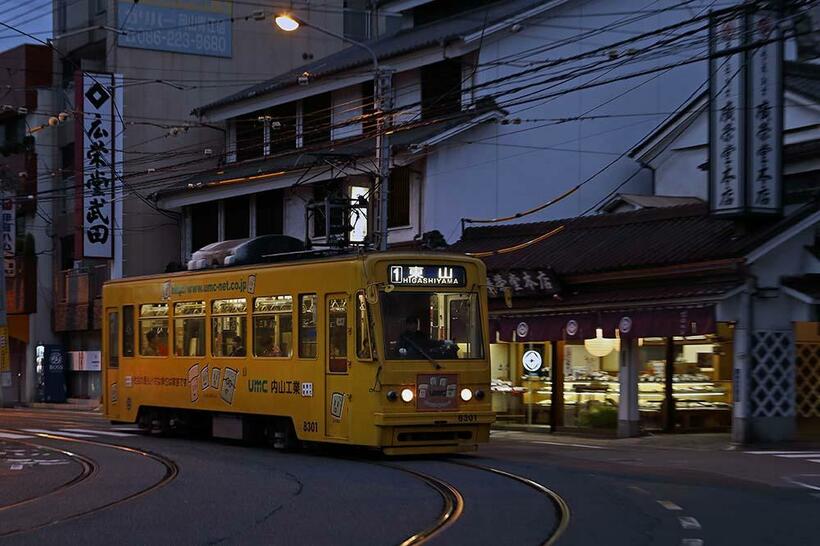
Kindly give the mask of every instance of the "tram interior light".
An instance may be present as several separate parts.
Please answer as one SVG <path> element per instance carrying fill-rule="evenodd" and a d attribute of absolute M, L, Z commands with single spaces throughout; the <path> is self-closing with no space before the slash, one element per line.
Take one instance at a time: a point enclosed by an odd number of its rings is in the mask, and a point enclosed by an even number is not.
<path fill-rule="evenodd" d="M 407 388 L 406 388 L 401 391 L 401 397 L 403 401 L 407 403 L 411 402 L 414 398 L 414 393 L 411 389 Z"/>
<path fill-rule="evenodd" d="M 464 402 L 468 402 L 472 399 L 473 395 L 472 391 L 468 388 L 465 388 L 461 390 L 460 394 L 461 398 Z"/>

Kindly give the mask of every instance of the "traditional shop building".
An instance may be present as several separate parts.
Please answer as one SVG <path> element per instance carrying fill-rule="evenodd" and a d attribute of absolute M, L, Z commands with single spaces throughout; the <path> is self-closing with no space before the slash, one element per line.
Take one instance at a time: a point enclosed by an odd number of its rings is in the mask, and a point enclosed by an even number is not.
<path fill-rule="evenodd" d="M 817 200 L 805 204 L 773 225 L 744 225 L 711 216 L 705 203 L 656 208 L 554 221 L 467 229 L 455 250 L 481 255 L 488 267 L 492 332 L 493 403 L 501 423 L 617 430 L 619 436 L 632 436 L 643 430 L 734 430 L 746 439 L 783 439 L 795 435 L 797 407 L 808 406 L 820 395 L 820 385 L 815 379 L 795 388 L 794 332 L 802 332 L 806 352 L 815 351 L 817 340 L 811 341 L 808 323 L 817 320 L 816 277 L 805 273 L 816 268 L 816 227 L 820 219 Z M 801 372 L 816 378 L 818 370 Z"/>

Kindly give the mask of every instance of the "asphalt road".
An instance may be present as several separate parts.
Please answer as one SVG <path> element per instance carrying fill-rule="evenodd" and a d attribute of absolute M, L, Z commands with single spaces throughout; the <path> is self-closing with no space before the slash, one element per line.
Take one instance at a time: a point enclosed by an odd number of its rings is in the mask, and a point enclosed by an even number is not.
<path fill-rule="evenodd" d="M 666 437 L 662 442 L 586 440 L 499 431 L 477 454 L 449 457 L 387 459 L 343 451 L 306 451 L 283 453 L 267 448 L 220 441 L 140 435 L 130 428 L 113 426 L 94 413 L 35 410 L 0 410 L 0 543 L 5 544 L 344 544 L 401 544 L 414 536 L 417 544 L 540 544 L 557 536 L 557 544 L 577 545 L 820 544 L 820 453 L 810 446 L 770 451 L 732 450 L 718 438 L 693 443 L 690 438 Z"/>

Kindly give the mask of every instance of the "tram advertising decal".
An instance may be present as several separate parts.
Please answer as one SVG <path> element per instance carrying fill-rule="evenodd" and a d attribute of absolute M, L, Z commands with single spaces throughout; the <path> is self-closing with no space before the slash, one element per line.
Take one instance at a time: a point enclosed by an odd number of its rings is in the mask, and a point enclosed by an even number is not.
<path fill-rule="evenodd" d="M 460 266 L 430 265 L 390 265 L 388 269 L 389 275 L 389 282 L 394 285 L 403 286 L 437 286 L 460 287 L 466 286 L 466 272 L 464 267 Z"/>
<path fill-rule="evenodd" d="M 418 395 L 417 402 L 417 409 L 422 410 L 455 410 L 458 406 L 457 395 L 457 374 L 420 374 L 417 378 Z"/>
<path fill-rule="evenodd" d="M 246 292 L 249 294 L 255 294 L 256 274 L 250 274 L 247 278 L 243 278 L 210 283 L 187 285 L 189 284 L 175 284 L 170 281 L 166 281 L 162 287 L 162 296 L 164 300 L 170 299 L 170 296 L 199 294 L 204 293 L 233 291 Z"/>

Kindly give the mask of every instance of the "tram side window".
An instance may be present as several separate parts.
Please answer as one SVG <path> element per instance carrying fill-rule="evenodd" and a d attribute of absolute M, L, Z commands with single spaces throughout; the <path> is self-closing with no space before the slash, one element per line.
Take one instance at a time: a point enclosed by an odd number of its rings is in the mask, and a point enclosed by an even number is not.
<path fill-rule="evenodd" d="M 245 357 L 247 334 L 246 326 L 247 300 L 242 298 L 214 300 L 212 304 L 212 354 L 216 357 Z"/>
<path fill-rule="evenodd" d="M 174 303 L 174 355 L 179 356 L 204 356 L 205 352 L 205 301 L 196 301 L 192 302 L 184 302 Z"/>
<path fill-rule="evenodd" d="M 124 357 L 134 357 L 134 306 L 132 305 L 123 306 L 122 326 L 123 330 L 122 343 L 122 353 Z"/>
<path fill-rule="evenodd" d="M 109 355 L 108 364 L 109 368 L 117 368 L 119 363 L 118 350 L 119 352 L 118 335 L 118 315 L 116 310 L 108 310 L 108 357 Z"/>
<path fill-rule="evenodd" d="M 140 354 L 143 356 L 168 356 L 168 304 L 142 304 L 140 308 L 139 328 L 140 334 Z"/>
<path fill-rule="evenodd" d="M 356 337 L 357 355 L 359 359 L 370 360 L 373 358 L 371 341 L 373 337 L 368 312 L 366 299 L 364 293 L 359 292 L 356 297 L 357 306 L 356 321 Z"/>
<path fill-rule="evenodd" d="M 316 294 L 304 294 L 299 296 L 299 358 L 317 358 L 317 298 Z"/>
<path fill-rule="evenodd" d="M 288 295 L 281 296 L 259 297 L 254 300 L 254 312 L 253 321 L 254 339 L 253 344 L 255 357 L 291 357 L 293 344 L 292 335 L 292 315 L 293 307 L 292 296 Z"/>

